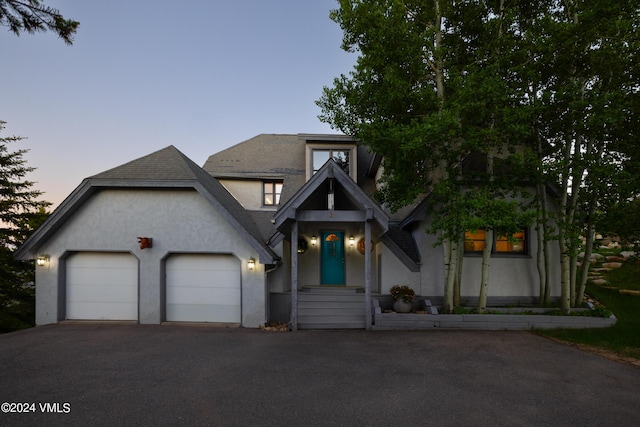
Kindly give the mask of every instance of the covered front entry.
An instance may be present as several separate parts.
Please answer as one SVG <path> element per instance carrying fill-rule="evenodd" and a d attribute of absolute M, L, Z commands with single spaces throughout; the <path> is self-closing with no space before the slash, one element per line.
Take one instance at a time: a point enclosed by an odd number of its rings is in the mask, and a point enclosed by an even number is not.
<path fill-rule="evenodd" d="M 316 307 L 308 306 L 307 294 L 299 301 L 299 291 L 309 290 L 305 283 L 299 284 L 299 270 L 317 267 L 306 259 L 300 264 L 298 246 L 291 243 L 291 309 L 290 324 L 293 330 L 298 329 L 300 314 L 306 319 L 302 325 L 306 328 L 316 327 L 347 328 L 343 322 L 333 323 L 340 311 L 347 310 L 346 304 L 360 306 L 356 315 L 360 320 L 350 318 L 348 323 L 371 329 L 372 319 L 372 268 L 371 251 L 364 251 L 362 261 L 345 256 L 345 230 L 361 233 L 365 242 L 370 242 L 388 230 L 388 216 L 356 183 L 334 160 L 330 159 L 274 214 L 274 224 L 281 236 L 288 237 L 289 242 L 298 242 L 300 230 L 320 230 L 320 285 L 318 289 L 325 295 L 317 295 L 312 298 L 315 302 L 325 300 L 329 303 L 316 315 Z M 353 269 L 346 275 L 346 260 Z M 358 288 L 364 284 L 364 299 Z M 355 271 L 361 271 L 360 279 L 355 279 Z M 355 294 L 346 296 L 347 290 Z"/>
<path fill-rule="evenodd" d="M 239 260 L 232 255 L 222 254 L 173 254 L 166 261 L 166 321 L 190 322 L 241 323 L 241 276 Z"/>
<path fill-rule="evenodd" d="M 321 285 L 345 285 L 345 268 L 344 245 L 344 232 L 336 231 L 321 232 Z"/>
<path fill-rule="evenodd" d="M 138 320 L 138 260 L 129 253 L 80 252 L 72 254 L 66 259 L 66 319 L 81 320 Z"/>

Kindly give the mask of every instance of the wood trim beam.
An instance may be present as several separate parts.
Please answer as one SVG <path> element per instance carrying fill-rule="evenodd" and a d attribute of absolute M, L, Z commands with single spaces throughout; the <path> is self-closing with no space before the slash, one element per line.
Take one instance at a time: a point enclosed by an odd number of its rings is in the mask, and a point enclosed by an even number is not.
<path fill-rule="evenodd" d="M 296 331 L 298 328 L 298 254 L 297 250 L 298 232 L 298 222 L 293 222 L 291 229 L 291 305 L 291 314 L 290 323 L 292 330 Z"/>
<path fill-rule="evenodd" d="M 366 212 L 353 210 L 304 210 L 296 213 L 295 218 L 297 221 L 308 222 L 364 222 L 366 218 Z"/>
<path fill-rule="evenodd" d="M 371 242 L 371 222 L 366 220 L 364 224 L 365 230 L 365 270 L 365 317 L 366 315 L 365 326 L 367 330 L 372 330 L 372 306 L 371 283 L 372 274 L 371 270 L 372 266 L 371 257 L 371 252 L 368 247 L 368 242 Z"/>

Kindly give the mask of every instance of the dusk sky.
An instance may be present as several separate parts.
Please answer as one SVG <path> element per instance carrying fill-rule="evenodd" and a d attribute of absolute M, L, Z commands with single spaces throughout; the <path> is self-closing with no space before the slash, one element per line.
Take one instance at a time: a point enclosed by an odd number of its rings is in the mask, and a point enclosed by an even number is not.
<path fill-rule="evenodd" d="M 323 86 L 331 86 L 334 77 L 351 70 L 357 56 L 340 50 L 342 33 L 338 25 L 329 19 L 329 10 L 337 8 L 336 0 L 115 0 L 107 1 L 45 0 L 46 5 L 59 9 L 63 16 L 81 21 L 73 46 L 68 46 L 52 32 L 15 36 L 4 27 L 0 27 L 0 57 L 3 65 L 0 98 L 0 119 L 8 122 L 0 136 L 22 136 L 29 139 L 9 146 L 9 150 L 30 149 L 26 157 L 29 166 L 38 168 L 27 178 L 37 182 L 35 188 L 45 192 L 44 199 L 58 205 L 83 179 L 170 145 L 175 146 L 199 165 L 203 165 L 208 156 L 261 133 L 338 133 L 317 119 L 320 110 L 313 102 L 320 97 Z"/>

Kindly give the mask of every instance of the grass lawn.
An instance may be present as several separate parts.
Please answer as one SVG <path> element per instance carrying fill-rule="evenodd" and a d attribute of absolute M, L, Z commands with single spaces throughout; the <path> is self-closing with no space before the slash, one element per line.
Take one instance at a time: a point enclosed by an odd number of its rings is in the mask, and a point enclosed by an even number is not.
<path fill-rule="evenodd" d="M 541 331 L 540 334 L 546 336 L 573 343 L 590 346 L 613 352 L 619 355 L 640 360 L 640 295 L 621 295 L 618 290 L 623 289 L 640 290 L 640 263 L 632 260 L 624 263 L 622 267 L 611 271 L 605 274 L 605 278 L 614 289 L 608 289 L 593 285 L 587 285 L 587 293 L 603 303 L 617 318 L 617 324 L 611 328 L 578 330 L 559 330 Z"/>

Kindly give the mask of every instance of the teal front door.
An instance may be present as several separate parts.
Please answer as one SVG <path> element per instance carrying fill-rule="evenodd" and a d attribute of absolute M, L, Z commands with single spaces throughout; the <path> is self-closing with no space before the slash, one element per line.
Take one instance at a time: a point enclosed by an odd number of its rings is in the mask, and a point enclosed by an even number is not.
<path fill-rule="evenodd" d="M 321 233 L 321 285 L 345 285 L 344 242 L 344 232 L 330 231 Z"/>

